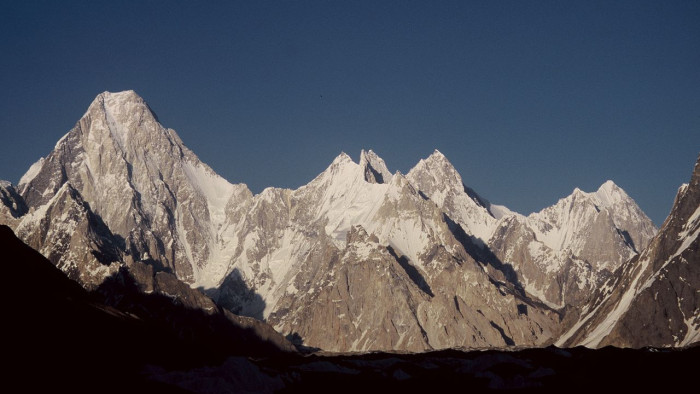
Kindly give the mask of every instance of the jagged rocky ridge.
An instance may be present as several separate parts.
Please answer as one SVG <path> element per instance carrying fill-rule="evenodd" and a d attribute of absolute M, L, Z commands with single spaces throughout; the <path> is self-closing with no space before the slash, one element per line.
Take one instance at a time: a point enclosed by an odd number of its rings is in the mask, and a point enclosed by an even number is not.
<path fill-rule="evenodd" d="M 700 156 L 689 183 L 682 185 L 679 189 L 670 214 L 655 237 L 644 251 L 620 267 L 615 273 L 598 291 L 595 300 L 584 308 L 581 316 L 574 326 L 558 340 L 558 344 L 564 346 L 582 345 L 593 347 L 612 345 L 630 347 L 652 346 L 663 347 L 685 346 L 700 341 Z"/>
<path fill-rule="evenodd" d="M 296 190 L 269 188 L 254 196 L 244 184 L 232 185 L 212 171 L 187 149 L 174 131 L 162 127 L 146 103 L 132 91 L 100 94 L 77 124 L 46 158 L 41 159 L 26 173 L 16 189 L 6 183 L 0 219 L 17 229 L 19 235 L 87 288 L 95 288 L 122 267 L 144 264 L 157 272 L 167 272 L 214 298 L 216 302 L 232 311 L 266 320 L 282 333 L 307 346 L 331 350 L 425 350 L 451 347 L 530 346 L 552 343 L 567 325 L 587 304 L 596 289 L 629 258 L 644 248 L 656 231 L 652 224 L 630 197 L 610 181 L 593 194 L 578 190 L 552 207 L 526 217 L 489 202 L 464 185 L 459 174 L 439 151 L 422 161 L 406 175 L 391 172 L 373 151 L 363 151 L 358 164 L 343 153 L 312 182 Z"/>

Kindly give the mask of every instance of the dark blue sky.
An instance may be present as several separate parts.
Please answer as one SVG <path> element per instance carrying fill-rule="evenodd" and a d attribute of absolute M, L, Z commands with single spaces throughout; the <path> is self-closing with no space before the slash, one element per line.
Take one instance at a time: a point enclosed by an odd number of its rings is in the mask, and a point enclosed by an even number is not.
<path fill-rule="evenodd" d="M 171 1 L 97 2 L 3 2 L 0 6 L 0 178 L 16 182 L 33 162 L 50 151 L 57 140 L 71 128 L 99 92 L 132 89 L 144 97 L 166 127 L 175 129 L 188 147 L 229 181 L 247 183 L 255 193 L 267 186 L 295 188 L 309 182 L 343 150 L 357 160 L 361 148 L 372 149 L 385 159 L 391 171 L 406 171 L 437 148 L 451 160 L 468 185 L 487 198 L 525 214 L 548 206 L 578 187 L 591 192 L 609 178 L 625 189 L 658 226 L 668 213 L 679 184 L 688 181 L 700 148 L 700 1 L 612 1 L 529 1 L 385 2 L 381 1 L 179 2 Z"/>

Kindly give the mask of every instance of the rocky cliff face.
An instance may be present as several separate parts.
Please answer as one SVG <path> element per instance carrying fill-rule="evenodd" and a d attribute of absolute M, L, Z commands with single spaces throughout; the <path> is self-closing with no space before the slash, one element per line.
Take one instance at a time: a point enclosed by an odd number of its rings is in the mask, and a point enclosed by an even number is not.
<path fill-rule="evenodd" d="M 143 100 L 132 91 L 116 93 L 102 93 L 93 102 L 75 127 L 58 142 L 54 150 L 31 168 L 18 185 L 19 192 L 28 206 L 38 208 L 48 205 L 67 183 L 77 191 L 113 233 L 123 238 L 125 258 L 135 261 L 151 261 L 175 273 L 183 280 L 192 283 L 202 280 L 202 270 L 217 260 L 218 244 L 222 242 L 219 232 L 224 223 L 226 205 L 232 196 L 247 192 L 246 186 L 234 186 L 218 176 L 185 147 L 175 132 L 160 125 L 154 114 Z"/>
<path fill-rule="evenodd" d="M 16 227 L 17 235 L 45 256 L 72 279 L 78 281 L 86 288 L 92 290 L 108 276 L 115 273 L 122 258 L 124 246 L 122 238 L 112 233 L 99 216 L 93 212 L 77 190 L 68 183 L 64 183 L 46 203 L 36 208 L 32 207 Z"/>
<path fill-rule="evenodd" d="M 427 159 L 423 159 L 408 173 L 407 178 L 419 191 L 436 204 L 469 235 L 478 243 L 483 244 L 489 240 L 497 224 L 497 219 L 488 209 L 489 203 L 470 189 L 465 186 L 460 175 L 443 154 L 436 150 Z"/>
<path fill-rule="evenodd" d="M 4 181 L 0 181 L 0 224 L 8 225 L 14 227 L 19 222 L 19 218 L 27 212 L 27 207 L 24 201 L 10 182 Z"/>
<path fill-rule="evenodd" d="M 422 350 L 451 347 L 502 346 L 517 343 L 533 345 L 547 343 L 558 315 L 542 305 L 526 307 L 530 302 L 518 289 L 502 266 L 482 258 L 469 238 L 457 236 L 458 226 L 399 173 L 391 175 L 379 157 L 370 151 L 362 153 L 358 164 L 342 153 L 317 179 L 297 190 L 267 189 L 247 203 L 249 208 L 236 225 L 238 244 L 244 245 L 233 258 L 230 273 L 217 288 L 209 291 L 219 302 L 245 313 L 264 318 L 281 332 L 300 339 L 307 346 L 337 351 L 399 350 Z"/>
<path fill-rule="evenodd" d="M 560 200 L 554 205 L 527 217 L 512 215 L 501 219 L 489 242 L 496 254 L 505 261 L 512 261 L 526 290 L 542 301 L 555 308 L 578 308 L 586 304 L 595 290 L 611 277 L 611 273 L 647 245 L 657 231 L 650 220 L 627 194 L 611 181 L 607 181 L 596 192 L 586 193 L 576 188 L 570 196 Z"/>
<path fill-rule="evenodd" d="M 690 183 L 682 186 L 679 190 L 671 212 L 658 233 L 640 255 L 636 256 L 617 270 L 613 276 L 598 290 L 596 299 L 588 306 L 578 322 L 558 340 L 561 345 L 583 345 L 591 347 L 610 345 L 633 347 L 654 346 L 683 346 L 700 341 L 700 250 L 700 160 L 696 164 Z"/>
<path fill-rule="evenodd" d="M 186 148 L 175 132 L 162 126 L 146 103 L 132 91 L 100 94 L 74 128 L 56 144 L 54 151 L 31 167 L 16 189 L 3 183 L 0 218 L 15 228 L 20 236 L 86 287 L 95 288 L 126 267 L 144 292 L 153 291 L 172 278 L 204 292 L 229 311 L 266 320 L 282 333 L 307 346 L 337 351 L 422 350 L 453 347 L 532 346 L 551 343 L 564 328 L 561 315 L 584 308 L 596 288 L 627 259 L 646 245 L 656 229 L 623 190 L 608 181 L 594 194 L 578 190 L 552 207 L 526 217 L 489 202 L 464 185 L 461 176 L 439 151 L 422 161 L 406 175 L 390 172 L 383 160 L 372 151 L 362 151 L 358 164 L 343 153 L 310 183 L 295 190 L 269 188 L 254 196 L 245 185 L 233 185 L 217 175 Z M 193 295 L 179 286 L 181 294 Z"/>
<path fill-rule="evenodd" d="M 556 309 L 577 308 L 585 304 L 597 287 L 610 277 L 611 272 L 646 246 L 657 230 L 652 223 L 627 194 L 611 181 L 607 181 L 595 193 L 586 193 L 578 189 L 555 205 L 526 217 L 513 212 L 504 207 L 495 206 L 464 185 L 461 177 L 441 152 L 435 151 L 429 158 L 420 161 L 408 174 L 408 178 L 417 189 L 437 205 L 464 230 L 474 243 L 482 247 L 486 246 L 499 260 L 512 266 L 517 279 L 531 297 Z"/>

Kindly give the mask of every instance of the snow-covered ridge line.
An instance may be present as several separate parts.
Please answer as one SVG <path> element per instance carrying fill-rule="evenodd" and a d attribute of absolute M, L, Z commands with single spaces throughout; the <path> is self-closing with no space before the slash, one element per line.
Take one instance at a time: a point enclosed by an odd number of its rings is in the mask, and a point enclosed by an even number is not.
<path fill-rule="evenodd" d="M 610 181 L 594 193 L 575 192 L 564 207 L 554 207 L 538 222 L 489 202 L 464 184 L 464 179 L 444 155 L 436 150 L 404 175 L 390 172 L 383 159 L 371 150 L 361 150 L 358 162 L 342 152 L 311 182 L 294 190 L 268 187 L 255 196 L 242 184 L 231 184 L 198 159 L 172 130 L 163 127 L 141 98 L 132 92 L 100 94 L 80 121 L 27 179 L 27 197 L 21 196 L 35 208 L 44 205 L 61 185 L 70 184 L 121 242 L 125 260 L 141 261 L 172 273 L 191 286 L 200 287 L 231 311 L 266 319 L 286 333 L 296 333 L 333 349 L 405 348 L 418 351 L 443 346 L 521 343 L 541 344 L 554 330 L 550 308 L 565 308 L 582 299 L 576 292 L 589 292 L 600 278 L 595 263 L 613 267 L 632 250 L 619 233 L 624 230 L 636 237 L 637 206 Z M 593 231 L 602 239 L 615 238 L 601 253 L 597 238 L 593 248 L 585 242 Z M 344 334 L 326 341 L 327 334 L 306 323 L 318 319 L 333 332 Z M 625 208 L 625 222 L 618 219 L 606 205 Z M 567 240 L 551 247 L 542 242 L 549 237 Z M 480 307 L 479 316 L 462 313 L 465 307 Z M 534 301 L 525 314 L 517 302 L 527 302 L 527 297 Z M 593 250 L 597 253 L 577 258 L 574 253 Z M 524 289 L 530 292 L 504 293 L 503 289 Z M 383 328 L 394 326 L 395 338 Z M 31 226 L 55 226 L 44 221 Z M 562 296 L 570 288 L 575 296 Z"/>

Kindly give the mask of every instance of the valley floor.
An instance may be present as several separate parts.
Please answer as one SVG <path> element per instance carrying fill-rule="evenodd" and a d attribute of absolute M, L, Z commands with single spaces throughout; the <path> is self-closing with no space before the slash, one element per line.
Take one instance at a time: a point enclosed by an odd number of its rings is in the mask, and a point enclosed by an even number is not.
<path fill-rule="evenodd" d="M 623 349 L 610 347 L 594 350 L 581 347 L 564 349 L 554 347 L 508 351 L 487 350 L 467 352 L 452 350 L 415 354 L 374 353 L 350 355 L 315 354 L 304 356 L 294 355 L 261 359 L 231 358 L 219 367 L 209 367 L 186 371 L 167 371 L 155 368 L 150 370 L 151 379 L 196 392 L 228 391 L 236 392 L 356 392 L 369 389 L 374 392 L 387 389 L 403 392 L 426 392 L 437 390 L 474 392 L 493 391 L 540 392 L 623 389 L 627 392 L 636 389 L 665 389 L 692 387 L 700 354 L 700 345 L 680 350 L 660 349 Z"/>

